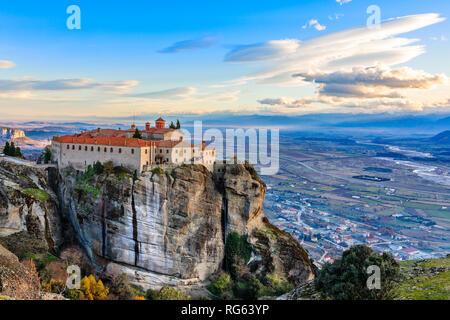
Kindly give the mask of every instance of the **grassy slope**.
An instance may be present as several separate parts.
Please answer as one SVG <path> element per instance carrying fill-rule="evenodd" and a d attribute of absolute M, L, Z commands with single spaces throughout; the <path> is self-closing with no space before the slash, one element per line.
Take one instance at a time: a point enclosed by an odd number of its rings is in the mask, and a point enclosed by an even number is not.
<path fill-rule="evenodd" d="M 447 258 L 430 260 L 410 261 L 401 262 L 401 272 L 406 278 L 400 282 L 399 286 L 395 289 L 398 299 L 415 300 L 450 300 L 450 256 L 447 256 Z"/>

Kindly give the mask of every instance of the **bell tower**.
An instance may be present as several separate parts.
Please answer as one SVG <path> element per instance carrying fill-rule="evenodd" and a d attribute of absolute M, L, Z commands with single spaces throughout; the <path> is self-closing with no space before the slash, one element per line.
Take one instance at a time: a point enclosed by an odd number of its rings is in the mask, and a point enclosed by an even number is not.
<path fill-rule="evenodd" d="M 166 126 L 166 121 L 164 119 L 160 118 L 156 120 L 156 128 L 161 129 L 165 128 Z"/>

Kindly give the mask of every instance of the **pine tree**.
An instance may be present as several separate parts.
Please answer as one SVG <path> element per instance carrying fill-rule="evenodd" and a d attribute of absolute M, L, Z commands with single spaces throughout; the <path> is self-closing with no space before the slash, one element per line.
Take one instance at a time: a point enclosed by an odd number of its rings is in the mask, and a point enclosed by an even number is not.
<path fill-rule="evenodd" d="M 172 122 L 171 121 L 170 128 L 172 129 L 176 129 L 176 127 L 174 123 Z"/>
<path fill-rule="evenodd" d="M 8 155 L 13 157 L 15 156 L 15 152 L 16 148 L 13 141 L 12 143 L 11 141 L 9 150 Z"/>
<path fill-rule="evenodd" d="M 133 138 L 142 139 L 142 135 L 139 130 L 139 129 L 136 128 L 136 130 L 133 136 Z"/>
<path fill-rule="evenodd" d="M 23 158 L 23 155 L 21 151 L 20 147 L 16 147 L 14 153 L 14 157 L 21 158 Z"/>
<path fill-rule="evenodd" d="M 176 129 L 181 129 L 181 125 L 179 120 L 177 120 Z"/>
<path fill-rule="evenodd" d="M 4 148 L 3 153 L 7 156 L 11 155 L 10 154 L 10 145 L 8 141 L 7 141 Z"/>

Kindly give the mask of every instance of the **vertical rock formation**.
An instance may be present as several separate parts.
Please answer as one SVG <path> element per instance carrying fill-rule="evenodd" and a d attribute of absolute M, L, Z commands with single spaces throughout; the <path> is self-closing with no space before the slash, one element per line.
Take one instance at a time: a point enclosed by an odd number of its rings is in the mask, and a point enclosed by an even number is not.
<path fill-rule="evenodd" d="M 0 127 L 0 139 L 10 140 L 13 139 L 24 138 L 25 136 L 25 132 L 22 130 L 4 127 Z"/>
<path fill-rule="evenodd" d="M 262 210 L 266 187 L 254 171 L 244 165 L 229 165 L 211 174 L 204 166 L 196 165 L 173 167 L 165 171 L 158 169 L 143 175 L 136 180 L 130 175 L 123 172 L 98 175 L 81 173 L 71 169 L 44 168 L 23 165 L 0 158 L 0 237 L 19 235 L 18 241 L 24 241 L 22 234 L 33 235 L 34 239 L 40 239 L 49 250 L 57 252 L 60 247 L 75 239 L 85 250 L 91 261 L 99 270 L 111 276 L 126 273 L 130 282 L 145 289 L 150 288 L 157 289 L 163 286 L 184 286 L 194 284 L 202 284 L 223 268 L 225 258 L 225 242 L 230 231 L 246 236 L 252 248 L 252 256 L 248 266 L 252 273 L 276 273 L 294 284 L 299 284 L 313 278 L 313 268 L 306 252 L 289 234 L 281 231 L 269 223 Z"/>
<path fill-rule="evenodd" d="M 81 243 L 99 268 L 104 268 L 108 274 L 127 273 L 132 282 L 144 288 L 158 288 L 164 285 L 186 285 L 205 281 L 222 268 L 225 252 L 224 248 L 227 233 L 232 232 L 248 235 L 249 242 L 253 245 L 254 253 L 251 268 L 256 272 L 275 272 L 298 284 L 312 278 L 312 267 L 306 252 L 291 236 L 280 231 L 269 223 L 261 211 L 266 189 L 262 181 L 256 176 L 252 176 L 243 165 L 228 166 L 225 172 L 212 174 L 203 166 L 193 165 L 174 168 L 164 172 L 144 174 L 135 182 L 129 176 L 121 179 L 114 175 L 95 177 L 89 186 L 83 185 L 75 173 L 70 171 L 63 172 L 60 186 L 62 211 L 69 215 Z"/>

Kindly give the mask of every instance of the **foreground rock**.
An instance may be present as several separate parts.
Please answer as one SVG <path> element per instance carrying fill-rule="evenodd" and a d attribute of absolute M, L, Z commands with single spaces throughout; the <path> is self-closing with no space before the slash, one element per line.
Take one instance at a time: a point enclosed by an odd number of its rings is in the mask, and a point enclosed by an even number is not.
<path fill-rule="evenodd" d="M 58 200 L 49 183 L 49 178 L 47 169 L 21 164 L 5 158 L 0 158 L 0 237 L 7 237 L 22 232 L 34 237 L 43 241 L 48 250 L 55 251 L 60 247 L 63 242 L 62 229 L 62 223 L 60 217 L 59 204 Z"/>

